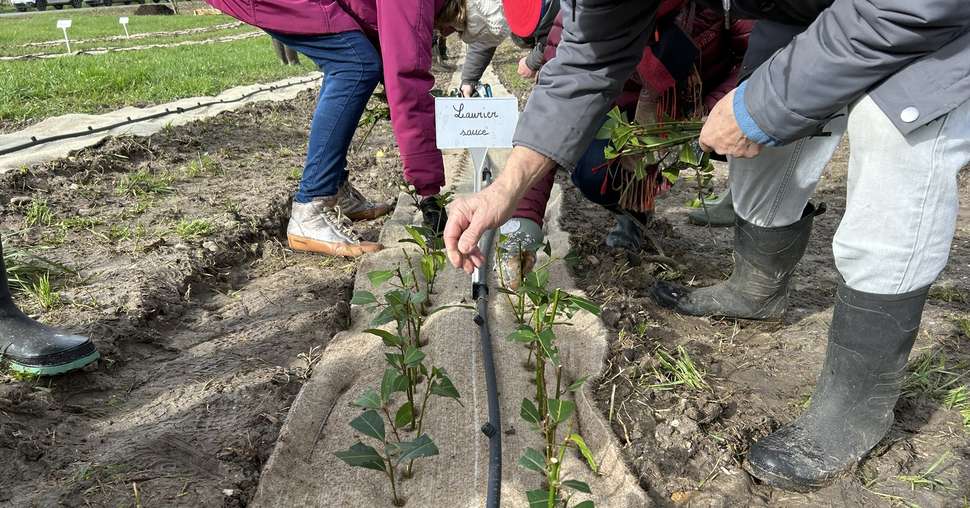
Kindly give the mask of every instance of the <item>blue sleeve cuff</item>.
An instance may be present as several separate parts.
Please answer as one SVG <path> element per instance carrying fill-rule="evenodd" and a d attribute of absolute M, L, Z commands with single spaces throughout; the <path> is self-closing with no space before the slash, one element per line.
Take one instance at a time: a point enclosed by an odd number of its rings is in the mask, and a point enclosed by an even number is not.
<path fill-rule="evenodd" d="M 772 146 L 779 146 L 781 143 L 764 132 L 758 125 L 750 114 L 748 110 L 744 99 L 747 82 L 744 82 L 736 88 L 733 100 L 733 106 L 735 118 L 740 128 L 746 137 L 752 141 L 761 145 Z"/>

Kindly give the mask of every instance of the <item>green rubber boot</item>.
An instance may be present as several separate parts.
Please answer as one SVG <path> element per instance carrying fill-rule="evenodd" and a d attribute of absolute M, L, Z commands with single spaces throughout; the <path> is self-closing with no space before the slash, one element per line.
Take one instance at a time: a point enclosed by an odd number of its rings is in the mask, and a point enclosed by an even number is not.
<path fill-rule="evenodd" d="M 2 259 L 2 244 L 0 244 L 0 324 L 0 364 L 4 364 L 12 371 L 24 374 L 42 376 L 52 376 L 83 368 L 99 358 L 99 354 L 89 338 L 44 325 L 28 317 L 14 304 L 8 284 L 5 265 Z"/>
<path fill-rule="evenodd" d="M 730 189 L 729 189 L 715 200 L 705 201 L 705 206 L 693 211 L 688 214 L 689 223 L 702 226 L 721 227 L 729 227 L 735 225 L 736 217 L 733 207 L 733 201 Z"/>

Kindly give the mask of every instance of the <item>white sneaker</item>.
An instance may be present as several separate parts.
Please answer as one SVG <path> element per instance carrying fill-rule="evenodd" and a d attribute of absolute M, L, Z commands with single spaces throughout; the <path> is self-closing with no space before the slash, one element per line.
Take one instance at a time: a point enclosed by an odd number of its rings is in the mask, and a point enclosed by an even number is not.
<path fill-rule="evenodd" d="M 317 198 L 308 203 L 293 203 L 287 230 L 288 241 L 290 248 L 299 251 L 320 253 L 337 256 L 357 257 L 366 253 L 380 251 L 383 247 L 380 243 L 362 241 L 352 227 L 352 222 L 337 205 L 337 196 Z"/>

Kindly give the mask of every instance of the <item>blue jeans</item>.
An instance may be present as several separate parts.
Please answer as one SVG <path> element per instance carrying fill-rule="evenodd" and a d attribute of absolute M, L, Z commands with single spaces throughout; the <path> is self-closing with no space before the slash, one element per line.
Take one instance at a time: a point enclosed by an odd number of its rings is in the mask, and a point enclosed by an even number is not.
<path fill-rule="evenodd" d="M 274 38 L 312 60 L 325 75 L 310 130 L 307 157 L 298 192 L 293 200 L 300 203 L 310 202 L 313 198 L 335 195 L 342 184 L 347 181 L 347 154 L 360 119 L 364 112 L 368 101 L 382 76 L 381 60 L 378 51 L 363 33 L 357 31 L 323 35 L 290 35 L 271 33 Z"/>

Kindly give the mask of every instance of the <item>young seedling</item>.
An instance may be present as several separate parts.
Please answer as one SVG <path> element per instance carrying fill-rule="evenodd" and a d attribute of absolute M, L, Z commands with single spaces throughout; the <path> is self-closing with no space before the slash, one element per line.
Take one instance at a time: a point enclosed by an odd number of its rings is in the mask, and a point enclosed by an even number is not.
<path fill-rule="evenodd" d="M 526 492 L 530 507 L 558 508 L 562 507 L 593 508 L 592 500 L 572 505 L 571 500 L 576 493 L 591 493 L 589 486 L 580 480 L 562 478 L 562 462 L 567 449 L 577 449 L 595 472 L 598 466 L 591 452 L 580 434 L 572 432 L 573 425 L 570 421 L 576 411 L 576 403 L 564 397 L 579 390 L 585 382 L 585 378 L 564 387 L 563 369 L 556 340 L 555 327 L 562 324 L 561 319 L 569 319 L 580 310 L 598 314 L 600 308 L 588 300 L 565 292 L 560 289 L 548 290 L 549 274 L 547 262 L 525 276 L 517 289 L 502 288 L 502 292 L 508 295 L 520 324 L 516 330 L 507 337 L 510 341 L 527 345 L 535 357 L 535 397 L 522 399 L 519 415 L 540 434 L 544 445 L 541 450 L 527 448 L 518 463 L 524 468 L 543 475 L 545 487 Z"/>
<path fill-rule="evenodd" d="M 659 347 L 654 354 L 657 364 L 654 368 L 654 376 L 657 382 L 648 386 L 653 389 L 663 391 L 681 387 L 693 391 L 711 390 L 709 386 L 704 379 L 705 373 L 699 369 L 683 346 L 678 346 L 675 355 Z"/>
<path fill-rule="evenodd" d="M 444 306 L 427 313 L 429 293 L 433 292 L 435 279 L 445 263 L 439 240 L 431 231 L 409 226 L 410 243 L 417 245 L 421 253 L 422 285 L 409 253 L 405 251 L 406 266 L 367 273 L 373 287 L 390 286 L 380 300 L 370 291 L 357 291 L 350 303 L 368 306 L 376 313 L 367 332 L 380 338 L 388 350 L 385 354 L 386 367 L 379 391 L 369 390 L 355 403 L 366 411 L 351 423 L 355 429 L 380 442 L 384 452 L 359 442 L 336 456 L 350 465 L 385 472 L 391 485 L 393 504 L 401 507 L 405 501 L 399 495 L 398 476 L 412 477 L 414 459 L 437 455 L 438 450 L 433 441 L 425 432 L 426 417 L 435 397 L 451 399 L 461 404 L 460 395 L 444 368 L 434 366 L 422 350 L 422 328 L 428 316 L 449 306 Z M 393 395 L 402 392 L 406 399 L 397 407 Z M 377 328 L 394 322 L 394 332 Z M 415 440 L 405 440 L 407 432 L 417 436 Z"/>

